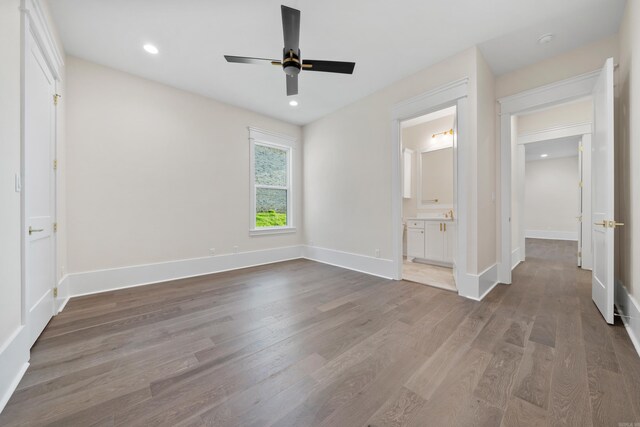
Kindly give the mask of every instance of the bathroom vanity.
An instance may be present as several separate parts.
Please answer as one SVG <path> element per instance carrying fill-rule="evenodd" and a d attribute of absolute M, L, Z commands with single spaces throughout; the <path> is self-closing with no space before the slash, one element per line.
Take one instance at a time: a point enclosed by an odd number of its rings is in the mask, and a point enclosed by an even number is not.
<path fill-rule="evenodd" d="M 456 231 L 456 222 L 448 218 L 409 218 L 406 223 L 407 225 L 407 256 L 410 260 L 439 265 L 449 266 L 453 265 Z"/>

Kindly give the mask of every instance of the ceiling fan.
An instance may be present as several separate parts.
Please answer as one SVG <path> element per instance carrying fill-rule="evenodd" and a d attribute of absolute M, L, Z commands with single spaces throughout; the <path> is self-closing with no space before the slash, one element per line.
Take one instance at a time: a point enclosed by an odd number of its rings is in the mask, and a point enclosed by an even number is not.
<path fill-rule="evenodd" d="M 284 41 L 283 58 L 281 61 L 272 59 L 245 57 L 225 55 L 225 59 L 229 62 L 251 64 L 270 64 L 282 67 L 286 75 L 286 84 L 287 96 L 298 94 L 298 75 L 301 70 L 310 71 L 327 72 L 348 74 L 352 74 L 355 66 L 354 62 L 346 62 L 319 60 L 301 60 L 299 45 L 300 25 L 300 11 L 283 5 L 282 4 L 281 9 L 283 25 Z"/>

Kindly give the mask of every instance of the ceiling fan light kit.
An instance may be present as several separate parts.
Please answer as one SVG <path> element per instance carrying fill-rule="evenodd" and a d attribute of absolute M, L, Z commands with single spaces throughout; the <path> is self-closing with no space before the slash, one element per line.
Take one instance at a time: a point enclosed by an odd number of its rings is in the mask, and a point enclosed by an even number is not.
<path fill-rule="evenodd" d="M 281 7 L 284 40 L 283 57 L 281 61 L 272 59 L 244 57 L 225 55 L 225 58 L 228 62 L 250 64 L 269 64 L 281 66 L 285 74 L 287 96 L 298 95 L 298 76 L 301 71 L 309 71 L 328 72 L 346 74 L 352 74 L 355 66 L 353 62 L 328 61 L 324 60 L 302 60 L 299 47 L 300 23 L 300 11 L 283 5 Z"/>

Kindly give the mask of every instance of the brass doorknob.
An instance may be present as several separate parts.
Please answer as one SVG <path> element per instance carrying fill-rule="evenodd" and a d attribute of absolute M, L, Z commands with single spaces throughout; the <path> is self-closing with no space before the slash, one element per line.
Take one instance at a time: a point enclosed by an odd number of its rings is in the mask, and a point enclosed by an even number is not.
<path fill-rule="evenodd" d="M 593 224 L 595 225 L 599 225 L 603 227 L 607 227 L 607 222 L 603 220 L 603 221 L 595 223 Z"/>
<path fill-rule="evenodd" d="M 28 231 L 29 235 L 32 235 L 32 233 L 39 232 L 41 232 L 45 230 L 43 229 L 34 229 L 30 226 L 29 225 L 29 229 Z"/>

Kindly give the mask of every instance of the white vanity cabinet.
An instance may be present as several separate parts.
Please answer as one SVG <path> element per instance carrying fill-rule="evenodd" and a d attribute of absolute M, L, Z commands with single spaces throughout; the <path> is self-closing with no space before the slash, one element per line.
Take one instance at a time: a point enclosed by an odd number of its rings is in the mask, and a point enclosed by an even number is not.
<path fill-rule="evenodd" d="M 443 264 L 449 265 L 453 263 L 456 225 L 453 221 L 445 220 L 417 219 L 410 219 L 407 223 L 407 256 L 410 258 L 416 258 Z"/>

